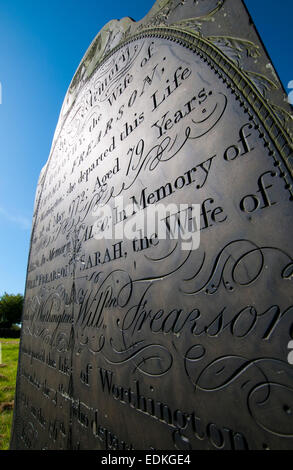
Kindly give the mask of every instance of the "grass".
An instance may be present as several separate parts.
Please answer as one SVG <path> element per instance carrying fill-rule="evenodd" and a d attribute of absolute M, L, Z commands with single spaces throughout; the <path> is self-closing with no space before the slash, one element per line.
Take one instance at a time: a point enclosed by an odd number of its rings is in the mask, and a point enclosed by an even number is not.
<path fill-rule="evenodd" d="M 15 389 L 17 369 L 19 346 L 19 340 L 15 339 L 0 339 L 0 341 L 2 348 L 2 364 L 0 364 L 0 450 L 8 450 L 9 448 L 11 426 L 12 424 L 13 410 Z"/>

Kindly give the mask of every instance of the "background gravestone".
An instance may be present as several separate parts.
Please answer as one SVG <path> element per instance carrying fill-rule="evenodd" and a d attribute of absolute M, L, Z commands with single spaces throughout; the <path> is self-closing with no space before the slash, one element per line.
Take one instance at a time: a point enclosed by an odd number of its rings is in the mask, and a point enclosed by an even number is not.
<path fill-rule="evenodd" d="M 292 410 L 293 375 L 287 349 L 292 336 L 292 178 L 291 122 L 290 109 L 280 83 L 241 0 L 195 1 L 158 0 L 147 16 L 137 24 L 128 18 L 108 23 L 92 43 L 74 77 L 64 101 L 47 165 L 41 172 L 36 195 L 26 289 L 12 440 L 11 449 L 291 449 L 293 441 Z M 195 233 L 200 220 L 200 244 L 198 249 L 183 250 L 182 240 L 170 237 L 164 241 L 155 230 L 145 238 L 139 230 L 145 214 L 151 217 L 158 205 L 187 204 L 185 214 Z M 158 229 L 164 226 L 167 234 L 178 228 L 179 215 L 174 213 L 160 219 Z M 192 217 L 191 204 L 200 204 L 199 220 Z M 112 239 L 98 238 L 110 227 L 116 230 Z M 120 231 L 125 226 L 135 236 L 131 239 Z"/>

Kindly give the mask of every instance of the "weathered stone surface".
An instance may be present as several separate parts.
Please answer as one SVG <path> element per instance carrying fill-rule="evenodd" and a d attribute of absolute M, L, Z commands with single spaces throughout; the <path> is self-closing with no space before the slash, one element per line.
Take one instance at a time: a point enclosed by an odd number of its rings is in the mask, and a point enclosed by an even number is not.
<path fill-rule="evenodd" d="M 138 24 L 127 18 L 107 24 L 90 47 L 69 87 L 58 123 L 49 160 L 41 174 L 36 197 L 27 280 L 12 443 L 12 449 L 292 449 L 292 405 L 293 376 L 288 347 L 292 334 L 292 161 L 290 109 L 278 79 L 240 0 L 190 2 L 158 1 L 148 15 Z M 172 204 L 169 215 L 159 211 L 157 225 L 152 219 L 158 210 Z M 193 244 L 185 244 L 186 229 L 192 232 Z M 147 223 L 147 236 L 141 231 Z M 171 238 L 178 228 L 179 237 Z"/>

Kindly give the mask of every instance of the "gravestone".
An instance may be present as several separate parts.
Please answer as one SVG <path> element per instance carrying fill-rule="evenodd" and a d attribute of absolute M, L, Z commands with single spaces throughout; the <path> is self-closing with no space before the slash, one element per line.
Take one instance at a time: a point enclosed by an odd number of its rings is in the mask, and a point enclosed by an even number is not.
<path fill-rule="evenodd" d="M 71 82 L 61 112 L 48 161 L 41 173 L 36 194 L 27 277 L 11 449 L 28 449 L 187 450 L 196 449 L 290 449 L 293 445 L 293 374 L 291 353 L 293 300 L 292 289 L 292 128 L 289 105 L 278 78 L 242 1 L 216 0 L 193 1 L 159 0 L 143 20 L 136 22 L 128 18 L 108 23 L 92 43 Z"/>

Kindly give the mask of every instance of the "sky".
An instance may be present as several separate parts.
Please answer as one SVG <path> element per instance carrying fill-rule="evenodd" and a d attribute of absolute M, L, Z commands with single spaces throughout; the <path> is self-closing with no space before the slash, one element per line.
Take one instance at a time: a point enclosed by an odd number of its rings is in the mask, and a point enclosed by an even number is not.
<path fill-rule="evenodd" d="M 24 293 L 34 199 L 39 174 L 49 155 L 54 132 L 65 95 L 72 78 L 82 58 L 93 39 L 106 23 L 112 19 L 119 19 L 128 16 L 136 20 L 142 19 L 154 4 L 154 0 L 114 0 L 108 1 L 88 0 L 0 0 L 0 201 L 0 296 L 5 292 L 13 294 Z M 293 80 L 292 53 L 292 36 L 293 0 L 244 0 L 275 67 L 287 92 L 292 91 L 286 87 Z"/>

